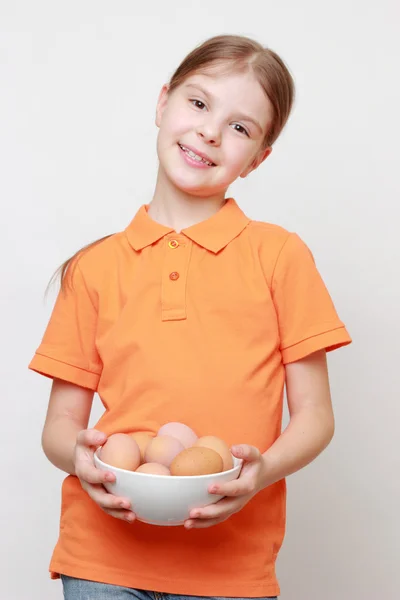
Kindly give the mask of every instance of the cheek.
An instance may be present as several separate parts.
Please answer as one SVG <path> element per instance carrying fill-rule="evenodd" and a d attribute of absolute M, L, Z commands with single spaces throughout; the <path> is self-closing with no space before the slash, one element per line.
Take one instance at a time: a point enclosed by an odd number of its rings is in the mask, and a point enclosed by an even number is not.
<path fill-rule="evenodd" d="M 227 163 L 230 167 L 230 171 L 235 172 L 239 174 L 247 167 L 251 157 L 249 154 L 248 148 L 245 148 L 243 142 L 240 140 L 231 141 L 227 145 L 227 149 L 226 153 Z"/>
<path fill-rule="evenodd" d="M 191 123 L 190 116 L 184 109 L 178 110 L 173 105 L 170 110 L 167 109 L 165 113 L 161 124 L 160 131 L 165 138 L 169 137 L 172 138 L 178 138 L 181 134 L 186 132 L 193 124 Z M 177 142 L 177 139 L 173 140 Z"/>
<path fill-rule="evenodd" d="M 174 133 L 174 129 L 170 127 L 168 123 L 163 123 L 158 133 L 157 146 L 159 152 L 165 151 L 171 148 L 171 146 L 175 144 L 177 140 L 176 141 L 176 136 Z"/>

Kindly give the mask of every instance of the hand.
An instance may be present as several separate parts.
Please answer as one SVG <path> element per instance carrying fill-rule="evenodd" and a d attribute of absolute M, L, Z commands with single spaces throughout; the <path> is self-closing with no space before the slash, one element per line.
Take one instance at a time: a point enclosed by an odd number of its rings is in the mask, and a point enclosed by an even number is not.
<path fill-rule="evenodd" d="M 210 504 L 203 508 L 190 510 L 190 519 L 186 521 L 184 525 L 187 529 L 196 528 L 205 528 L 215 525 L 224 521 L 234 514 L 240 511 L 265 485 L 265 474 L 266 468 L 263 456 L 257 448 L 252 446 L 243 444 L 232 447 L 231 451 L 234 456 L 243 460 L 243 464 L 239 478 L 233 481 L 210 486 L 209 493 L 226 496 L 214 504 Z"/>
<path fill-rule="evenodd" d="M 104 512 L 112 516 L 126 521 L 131 522 L 135 519 L 135 514 L 130 510 L 130 501 L 125 498 L 115 496 L 107 492 L 102 484 L 106 482 L 111 482 L 115 481 L 115 476 L 111 471 L 105 472 L 95 467 L 93 455 L 96 449 L 105 443 L 107 436 L 103 433 L 94 429 L 87 429 L 79 432 L 75 447 L 73 460 L 75 468 L 75 473 L 80 481 L 82 487 Z"/>

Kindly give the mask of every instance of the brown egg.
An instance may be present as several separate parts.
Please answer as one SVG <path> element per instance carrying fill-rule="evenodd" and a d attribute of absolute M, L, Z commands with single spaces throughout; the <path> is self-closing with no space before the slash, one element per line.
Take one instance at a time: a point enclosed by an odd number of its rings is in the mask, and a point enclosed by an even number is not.
<path fill-rule="evenodd" d="M 141 456 L 141 462 L 143 463 L 145 459 L 144 460 L 145 452 L 146 448 L 149 442 L 153 439 L 154 435 L 144 432 L 135 432 L 131 434 L 131 436 L 137 443 L 139 447 Z"/>
<path fill-rule="evenodd" d="M 136 472 L 151 474 L 167 476 L 170 476 L 170 470 L 165 466 L 161 464 L 157 463 L 144 463 L 136 469 Z"/>
<path fill-rule="evenodd" d="M 130 435 L 124 434 L 112 434 L 101 448 L 100 459 L 107 464 L 122 469 L 135 471 L 140 463 L 140 450 L 138 445 L 134 439 Z"/>
<path fill-rule="evenodd" d="M 229 448 L 227 444 L 221 439 L 215 436 L 204 436 L 200 438 L 195 442 L 194 447 L 200 446 L 201 447 L 210 448 L 218 453 L 221 457 L 223 461 L 223 470 L 225 471 L 233 468 L 233 458 Z"/>
<path fill-rule="evenodd" d="M 161 427 L 157 434 L 159 436 L 163 435 L 167 435 L 173 437 L 177 439 L 182 443 L 185 448 L 191 447 L 195 442 L 197 440 L 197 436 L 193 430 L 186 425 L 178 422 L 171 422 L 166 424 Z"/>
<path fill-rule="evenodd" d="M 174 458 L 170 466 L 171 475 L 176 476 L 187 476 L 211 474 L 221 472 L 223 469 L 223 461 L 221 457 L 216 451 L 209 448 L 197 447 L 192 447 L 184 450 Z"/>
<path fill-rule="evenodd" d="M 173 460 L 184 448 L 180 441 L 170 436 L 165 435 L 154 437 L 149 443 L 146 448 L 145 455 L 145 461 L 149 463 L 155 462 L 169 467 Z"/>

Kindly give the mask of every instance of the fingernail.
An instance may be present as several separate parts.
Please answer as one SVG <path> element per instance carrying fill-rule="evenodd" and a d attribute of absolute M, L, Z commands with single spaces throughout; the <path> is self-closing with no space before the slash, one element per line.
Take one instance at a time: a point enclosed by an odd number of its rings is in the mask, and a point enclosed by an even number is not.
<path fill-rule="evenodd" d="M 191 521 L 187 521 L 185 524 L 185 528 L 188 529 L 192 528 L 193 524 Z"/>
<path fill-rule="evenodd" d="M 234 452 L 240 456 L 243 455 L 243 449 L 240 447 L 234 446 L 233 448 Z"/>
<path fill-rule="evenodd" d="M 120 507 L 123 508 L 129 509 L 129 505 L 128 503 L 123 501 L 123 502 L 120 503 Z"/>
<path fill-rule="evenodd" d="M 195 511 L 190 513 L 191 518 L 198 518 L 200 515 L 200 513 Z"/>
<path fill-rule="evenodd" d="M 216 486 L 213 486 L 212 488 L 211 486 L 210 493 L 215 493 L 219 490 L 218 489 Z"/>
<path fill-rule="evenodd" d="M 132 522 L 134 520 L 134 516 L 131 514 L 129 514 L 125 517 L 128 522 Z"/>

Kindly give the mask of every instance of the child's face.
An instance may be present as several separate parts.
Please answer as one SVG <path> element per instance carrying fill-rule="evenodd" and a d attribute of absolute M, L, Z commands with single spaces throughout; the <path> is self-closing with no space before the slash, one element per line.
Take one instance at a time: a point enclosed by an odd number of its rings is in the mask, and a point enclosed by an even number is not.
<path fill-rule="evenodd" d="M 193 74 L 169 95 L 167 85 L 162 89 L 157 107 L 156 125 L 160 128 L 157 147 L 161 167 L 170 181 L 179 189 L 191 195 L 200 196 L 208 196 L 225 192 L 231 183 L 239 177 L 244 177 L 257 167 L 271 152 L 271 148 L 261 150 L 264 138 L 272 119 L 272 106 L 261 87 L 251 72 L 219 75 L 215 69 L 208 74 Z M 205 156 L 213 165 L 211 166 L 188 155 L 182 147 L 192 150 L 198 156 Z"/>

